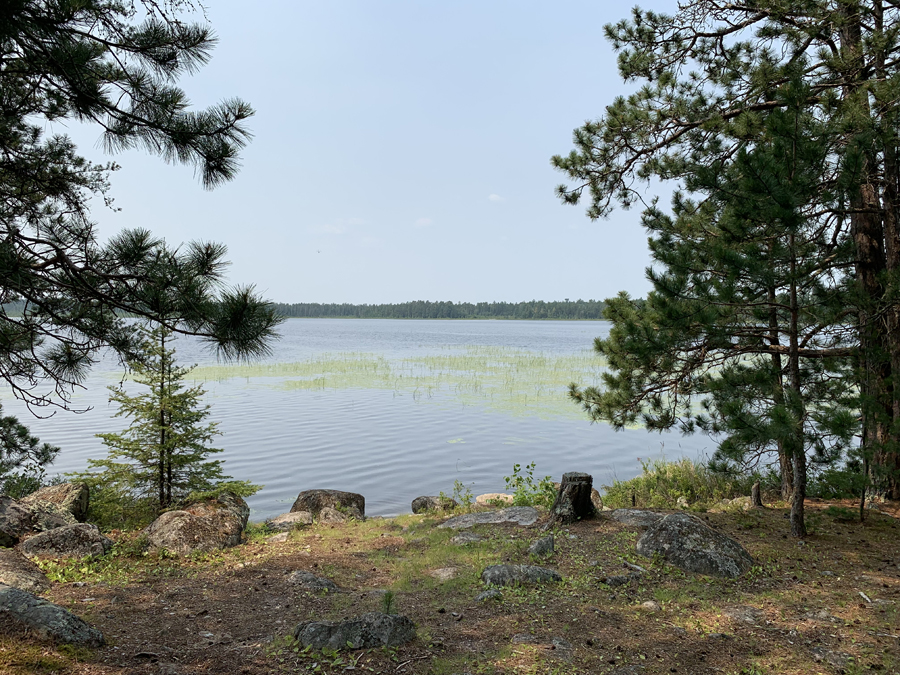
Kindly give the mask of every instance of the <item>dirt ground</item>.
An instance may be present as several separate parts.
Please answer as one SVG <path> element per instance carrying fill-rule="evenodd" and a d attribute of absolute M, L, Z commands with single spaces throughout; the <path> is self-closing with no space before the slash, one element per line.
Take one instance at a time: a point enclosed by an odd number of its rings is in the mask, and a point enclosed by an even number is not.
<path fill-rule="evenodd" d="M 285 543 L 268 543 L 258 531 L 234 549 L 184 560 L 142 555 L 128 548 L 128 535 L 119 535 L 120 545 L 107 559 L 79 562 L 46 560 L 41 564 L 55 582 L 45 597 L 72 610 L 104 632 L 108 645 L 92 651 L 44 644 L 13 626 L 0 623 L 0 672 L 15 675 L 27 673 L 158 675 L 370 672 L 403 674 L 504 673 L 727 674 L 900 673 L 900 505 L 883 505 L 862 524 L 852 521 L 853 511 L 818 502 L 808 503 L 811 536 L 802 542 L 788 538 L 787 509 L 697 515 L 743 544 L 758 564 L 739 580 L 700 577 L 636 555 L 634 544 L 640 532 L 605 519 L 582 522 L 555 532 L 556 553 L 540 561 L 531 559 L 526 547 L 545 534 L 540 526 L 482 525 L 474 529 L 484 540 L 460 546 L 450 541 L 455 531 L 435 528 L 443 517 L 411 516 L 313 527 L 293 532 Z M 302 650 L 288 638 L 299 621 L 336 620 L 383 609 L 389 601 L 391 611 L 409 616 L 417 626 L 418 640 L 401 647 L 337 653 Z M 503 589 L 501 598 L 476 602 L 483 567 L 501 562 L 539 564 L 561 572 L 563 583 Z M 289 574 L 302 569 L 334 580 L 341 592 L 309 592 L 289 583 Z M 613 588 L 603 580 L 628 573 L 625 562 L 647 568 L 641 579 Z"/>

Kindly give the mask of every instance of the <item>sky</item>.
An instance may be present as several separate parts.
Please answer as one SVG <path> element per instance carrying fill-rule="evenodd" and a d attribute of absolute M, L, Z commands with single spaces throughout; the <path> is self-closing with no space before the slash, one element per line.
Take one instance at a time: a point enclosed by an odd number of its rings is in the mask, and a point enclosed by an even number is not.
<path fill-rule="evenodd" d="M 599 116 L 614 97 L 634 90 L 618 76 L 614 52 L 603 37 L 603 25 L 629 16 L 630 3 L 586 2 L 333 0 L 314 2 L 303 0 L 207 0 L 207 16 L 219 39 L 208 66 L 180 82 L 198 108 L 239 96 L 257 110 L 248 123 L 255 137 L 242 155 L 242 168 L 235 180 L 211 191 L 203 190 L 191 167 L 169 165 L 139 150 L 112 156 L 121 167 L 111 178 L 117 212 L 97 205 L 93 212 L 103 239 L 126 227 L 146 227 L 174 246 L 189 240 L 220 241 L 228 246 L 232 284 L 253 284 L 268 299 L 279 302 L 392 303 L 412 300 L 497 301 L 603 299 L 624 290 L 638 297 L 646 293 L 647 242 L 636 211 L 617 210 L 605 221 L 590 222 L 583 206 L 562 206 L 553 189 L 566 178 L 550 166 L 551 155 L 569 153 L 573 129 Z M 109 161 L 99 146 L 99 127 L 56 125 L 51 131 L 69 133 L 87 158 Z M 675 10 L 674 0 L 641 3 L 647 9 Z"/>

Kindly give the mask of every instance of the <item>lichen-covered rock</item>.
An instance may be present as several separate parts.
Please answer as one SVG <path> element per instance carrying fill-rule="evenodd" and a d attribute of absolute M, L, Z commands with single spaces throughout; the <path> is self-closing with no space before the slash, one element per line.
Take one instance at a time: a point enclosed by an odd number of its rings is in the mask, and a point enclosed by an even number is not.
<path fill-rule="evenodd" d="M 309 590 L 320 591 L 338 592 L 340 589 L 334 582 L 326 578 L 318 576 L 310 572 L 301 570 L 293 573 L 289 576 L 288 581 L 293 584 Z"/>
<path fill-rule="evenodd" d="M 49 513 L 60 513 L 68 514 L 76 522 L 84 522 L 87 517 L 90 502 L 88 485 L 82 483 L 65 483 L 44 487 L 25 497 L 20 501 L 34 511 L 45 511 Z"/>
<path fill-rule="evenodd" d="M 5 584 L 0 584 L 0 616 L 8 617 L 16 623 L 23 624 L 42 637 L 56 642 L 94 647 L 104 644 L 104 638 L 101 632 L 92 627 L 79 617 L 59 606 L 37 597 L 31 593 Z"/>
<path fill-rule="evenodd" d="M 21 538 L 32 531 L 34 524 L 34 515 L 28 508 L 13 498 L 6 496 L 0 496 L 0 546 L 11 547 L 17 544 Z"/>
<path fill-rule="evenodd" d="M 706 575 L 733 578 L 740 576 L 749 570 L 754 562 L 749 553 L 736 541 L 712 529 L 696 517 L 683 513 L 677 513 L 665 517 L 646 531 L 637 542 L 637 552 L 647 558 L 658 554 L 668 563 L 687 571 Z"/>
<path fill-rule="evenodd" d="M 273 518 L 266 520 L 265 523 L 272 529 L 278 531 L 288 531 L 297 528 L 313 524 L 313 516 L 308 512 L 300 511 L 298 512 L 281 514 Z"/>
<path fill-rule="evenodd" d="M 488 585 L 500 586 L 531 583 L 562 582 L 562 576 L 554 570 L 537 566 L 505 564 L 488 566 L 481 575 L 482 581 Z"/>
<path fill-rule="evenodd" d="M 290 512 L 308 511 L 314 518 L 318 518 L 322 509 L 327 507 L 334 509 L 361 520 L 365 518 L 365 499 L 361 494 L 328 489 L 317 489 L 300 492 L 292 507 Z"/>
<path fill-rule="evenodd" d="M 528 550 L 529 554 L 539 557 L 547 556 L 553 553 L 555 549 L 553 535 L 549 535 L 537 540 L 530 545 Z"/>
<path fill-rule="evenodd" d="M 33 536 L 23 541 L 20 545 L 21 552 L 28 557 L 42 556 L 63 557 L 81 557 L 105 554 L 113 545 L 112 540 L 101 534 L 96 525 L 85 523 L 76 524 L 52 529 Z"/>
<path fill-rule="evenodd" d="M 293 635 L 301 646 L 316 649 L 328 648 L 337 650 L 356 649 L 367 649 L 385 646 L 395 646 L 407 643 L 416 638 L 415 626 L 409 618 L 401 615 L 388 615 L 372 611 L 359 617 L 341 622 L 305 622 L 298 625 Z"/>
<path fill-rule="evenodd" d="M 40 593 L 50 588 L 50 582 L 44 573 L 32 562 L 15 549 L 0 549 L 0 583 L 32 593 Z"/>
<path fill-rule="evenodd" d="M 540 514 L 534 507 L 511 507 L 502 509 L 461 515 L 450 519 L 440 524 L 438 528 L 465 529 L 480 524 L 492 524 L 510 522 L 525 526 L 535 524 Z"/>
<path fill-rule="evenodd" d="M 496 506 L 506 504 L 511 505 L 514 501 L 514 496 L 506 493 L 485 493 L 475 497 L 475 504 L 482 506 Z"/>
<path fill-rule="evenodd" d="M 624 509 L 617 509 L 607 512 L 606 515 L 613 520 L 627 526 L 645 528 L 650 527 L 663 519 L 666 515 L 650 511 L 639 509 Z"/>
<path fill-rule="evenodd" d="M 326 506 L 321 509 L 318 514 L 318 522 L 322 524 L 338 524 L 347 522 L 351 516 L 331 507 Z"/>
<path fill-rule="evenodd" d="M 412 513 L 417 514 L 432 511 L 451 511 L 459 506 L 455 500 L 446 497 L 442 499 L 440 496 L 421 496 L 414 499 L 411 504 Z"/>
<path fill-rule="evenodd" d="M 34 517 L 34 529 L 41 532 L 44 532 L 61 527 L 77 524 L 77 520 L 69 512 L 50 504 L 44 504 L 45 508 L 40 510 L 32 510 Z"/>
<path fill-rule="evenodd" d="M 217 498 L 194 503 L 180 510 L 165 512 L 144 530 L 148 550 L 153 551 L 165 550 L 176 555 L 185 556 L 195 552 L 210 552 L 238 545 L 249 516 L 249 508 L 241 497 L 230 493 L 225 493 Z"/>

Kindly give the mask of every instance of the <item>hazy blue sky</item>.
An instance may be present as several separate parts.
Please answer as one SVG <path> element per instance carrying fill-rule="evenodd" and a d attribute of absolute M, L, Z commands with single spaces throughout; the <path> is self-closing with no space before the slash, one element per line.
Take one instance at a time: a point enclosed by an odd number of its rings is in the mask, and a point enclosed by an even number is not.
<path fill-rule="evenodd" d="M 174 244 L 191 239 L 218 240 L 229 246 L 232 282 L 253 283 L 270 299 L 287 302 L 395 302 L 417 299 L 457 301 L 604 298 L 624 289 L 636 295 L 646 292 L 647 245 L 636 211 L 615 213 L 608 221 L 589 222 L 582 207 L 561 206 L 553 189 L 564 177 L 549 166 L 550 155 L 570 151 L 572 129 L 600 114 L 615 95 L 632 90 L 618 78 L 614 54 L 603 38 L 602 25 L 628 16 L 631 3 L 595 2 L 410 2 L 386 1 L 208 0 L 208 16 L 220 40 L 209 66 L 181 83 L 199 107 L 236 95 L 250 102 L 258 112 L 250 122 L 255 138 L 243 155 L 243 169 L 235 181 L 208 193 L 202 190 L 189 168 L 171 166 L 135 150 L 115 157 L 123 168 L 111 178 L 118 211 L 94 210 L 103 237 L 129 225 L 147 227 Z M 70 128 L 85 155 L 101 160 L 97 128 Z M 673 10 L 675 2 L 658 0 L 641 6 Z"/>

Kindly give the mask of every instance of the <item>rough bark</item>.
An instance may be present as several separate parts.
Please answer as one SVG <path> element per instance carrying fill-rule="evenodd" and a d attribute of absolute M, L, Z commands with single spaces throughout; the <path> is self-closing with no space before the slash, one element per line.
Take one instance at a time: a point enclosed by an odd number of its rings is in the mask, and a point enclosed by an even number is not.
<path fill-rule="evenodd" d="M 593 517 L 596 511 L 591 499 L 592 487 L 592 476 L 585 473 L 573 472 L 563 474 L 560 487 L 555 501 L 551 509 L 551 522 L 555 524 L 566 524 Z"/>

